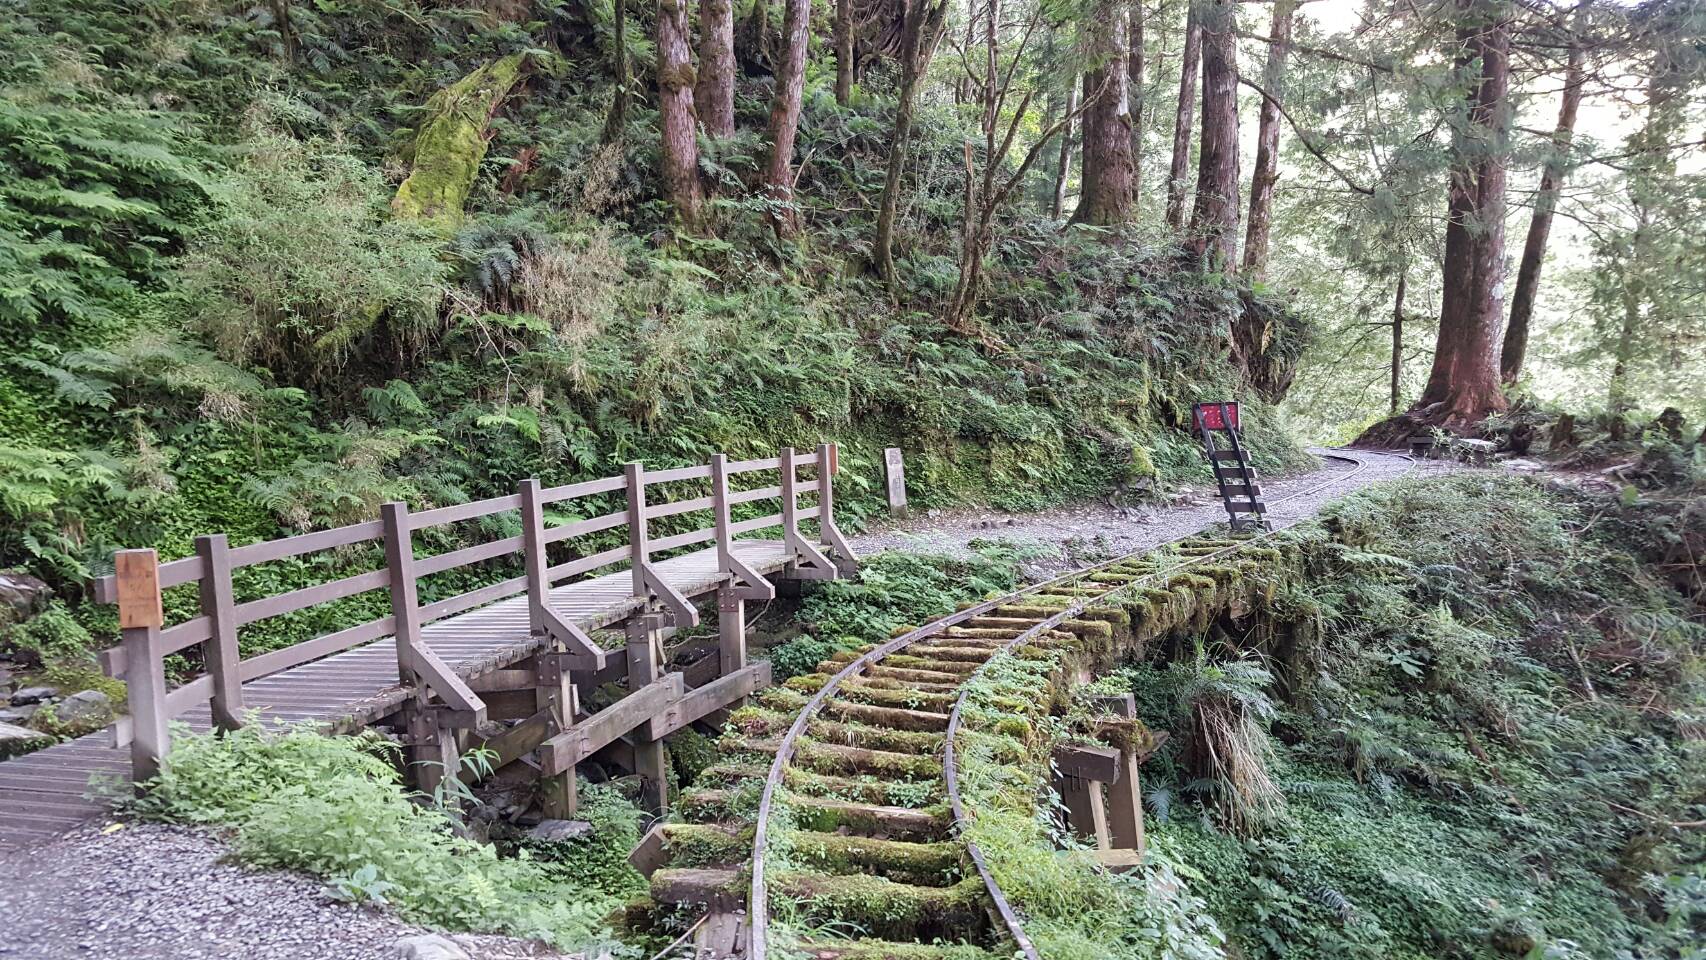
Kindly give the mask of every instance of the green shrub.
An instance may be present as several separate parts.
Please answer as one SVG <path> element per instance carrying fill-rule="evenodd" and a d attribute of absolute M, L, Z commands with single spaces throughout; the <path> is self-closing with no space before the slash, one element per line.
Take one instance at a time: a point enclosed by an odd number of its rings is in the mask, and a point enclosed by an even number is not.
<path fill-rule="evenodd" d="M 410 800 L 388 755 L 395 747 L 373 737 L 325 737 L 301 728 L 272 733 L 254 724 L 226 736 L 194 735 L 178 729 L 166 768 L 134 807 L 146 817 L 233 828 L 235 853 L 248 863 L 304 871 L 322 877 L 347 896 L 387 903 L 410 921 L 455 929 L 490 931 L 541 938 L 564 950 L 614 946 L 601 920 L 618 901 L 609 893 L 528 856 L 503 858 L 491 847 L 455 835 L 444 812 Z M 619 844 L 635 831 L 632 823 L 625 821 Z M 611 812 L 603 826 L 621 818 Z"/>
<path fill-rule="evenodd" d="M 0 628 L 0 645 L 16 652 L 24 653 L 39 663 L 48 664 L 73 660 L 88 660 L 94 643 L 88 630 L 75 620 L 63 602 L 55 599 L 47 608 L 23 622 Z"/>
<path fill-rule="evenodd" d="M 318 379 L 335 372 L 365 338 L 380 334 L 384 341 L 367 349 L 419 350 L 436 330 L 448 269 L 438 259 L 439 241 L 426 230 L 393 219 L 386 213 L 387 188 L 377 172 L 333 142 L 299 139 L 263 129 L 243 144 L 240 160 L 216 186 L 217 214 L 195 230 L 179 272 L 180 284 L 198 313 L 200 325 L 228 359 L 269 363 L 300 378 Z"/>

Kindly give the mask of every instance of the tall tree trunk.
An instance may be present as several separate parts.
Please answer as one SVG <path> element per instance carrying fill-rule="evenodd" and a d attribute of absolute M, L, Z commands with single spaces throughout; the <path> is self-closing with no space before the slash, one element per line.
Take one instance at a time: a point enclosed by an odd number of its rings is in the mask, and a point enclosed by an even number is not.
<path fill-rule="evenodd" d="M 1240 202 L 1238 138 L 1235 0 L 1203 0 L 1201 7 L 1202 57 L 1202 123 L 1196 191 L 1190 227 L 1190 246 L 1203 262 L 1216 269 L 1229 270 L 1235 266 Z"/>
<path fill-rule="evenodd" d="M 1468 95 L 1468 129 L 1454 129 L 1446 232 L 1441 315 L 1435 354 L 1429 380 L 1414 410 L 1425 423 L 1464 428 L 1506 408 L 1498 374 L 1499 332 L 1503 316 L 1502 301 L 1506 172 L 1505 163 L 1509 124 L 1508 88 L 1509 12 L 1506 4 L 1481 0 L 1457 0 L 1461 49 L 1457 62 L 1462 72 L 1479 63 L 1479 77 Z"/>
<path fill-rule="evenodd" d="M 1084 95 L 1087 108 L 1084 114 L 1080 199 L 1071 222 L 1098 225 L 1118 224 L 1128 219 L 1132 198 L 1131 121 L 1128 98 L 1127 51 L 1127 30 L 1129 10 L 1124 0 L 1112 0 L 1099 6 L 1090 25 L 1090 56 L 1100 66 L 1084 75 Z"/>
<path fill-rule="evenodd" d="M 1142 0 L 1134 0 L 1130 9 L 1129 44 L 1126 58 L 1131 140 L 1132 195 L 1134 204 L 1141 194 L 1143 165 L 1144 113 L 1146 88 L 1145 53 L 1145 12 Z"/>
<path fill-rule="evenodd" d="M 849 105 L 854 74 L 853 53 L 853 23 L 852 0 L 836 0 L 833 33 L 836 62 L 835 96 L 837 104 L 844 107 Z"/>
<path fill-rule="evenodd" d="M 798 231 L 798 217 L 793 204 L 792 160 L 802 104 L 805 64 L 810 23 L 811 0 L 787 0 L 783 27 L 784 45 L 775 77 L 775 87 L 769 123 L 770 153 L 763 182 L 766 197 L 772 204 L 772 223 L 779 236 L 788 237 Z"/>
<path fill-rule="evenodd" d="M 1392 321 L 1390 363 L 1389 416 L 1398 414 L 1401 397 L 1400 390 L 1400 378 L 1402 367 L 1402 356 L 1404 317 L 1404 303 L 1407 286 L 1407 262 L 1401 269 L 1395 295 Z"/>
<path fill-rule="evenodd" d="M 1545 163 L 1513 290 L 1509 318 L 1504 337 L 1500 365 L 1502 382 L 1513 383 L 1519 378 L 1525 359 L 1531 321 L 1550 228 L 1566 174 L 1573 133 L 1584 87 L 1584 45 L 1578 41 L 1570 49 L 1558 120 L 1553 137 L 1552 150 Z"/>
<path fill-rule="evenodd" d="M 874 254 L 875 267 L 879 275 L 889 283 L 892 292 L 899 286 L 893 260 L 893 237 L 901 181 L 909 153 L 909 139 L 913 122 L 916 93 L 944 27 L 950 0 L 908 0 L 903 10 L 900 58 L 901 73 L 894 132 L 891 138 L 884 188 L 879 205 Z"/>
<path fill-rule="evenodd" d="M 748 13 L 737 25 L 736 40 L 737 62 L 743 63 L 751 70 L 772 70 L 775 61 L 773 37 L 770 18 L 771 0 L 754 0 Z"/>
<path fill-rule="evenodd" d="M 697 224 L 703 196 L 698 175 L 698 142 L 693 90 L 695 78 L 690 52 L 687 0 L 660 0 L 656 22 L 656 39 L 661 137 L 661 163 L 665 192 L 673 204 L 680 220 L 689 225 Z"/>
<path fill-rule="evenodd" d="M 625 127 L 631 95 L 630 85 L 632 81 L 626 38 L 627 10 L 626 0 L 614 0 L 613 22 L 614 34 L 614 56 L 613 73 L 616 89 L 611 105 L 606 116 L 600 139 L 601 144 L 610 144 L 620 138 Z"/>
<path fill-rule="evenodd" d="M 694 97 L 698 118 L 708 135 L 719 138 L 732 136 L 735 131 L 734 104 L 735 57 L 734 50 L 734 20 L 732 0 L 699 0 L 700 34 L 700 62 Z"/>
<path fill-rule="evenodd" d="M 1262 97 L 1255 159 L 1251 183 L 1248 222 L 1242 270 L 1254 281 L 1265 277 L 1272 218 L 1272 206 L 1277 178 L 1281 116 L 1280 109 L 1297 0 L 1276 0 L 1273 10 L 1270 43 L 1262 84 L 1273 99 Z"/>
<path fill-rule="evenodd" d="M 1608 405 L 1611 415 L 1618 418 L 1633 405 L 1630 397 L 1628 367 L 1634 357 L 1645 291 L 1641 265 L 1637 258 L 1646 245 L 1644 237 L 1645 223 L 1637 225 L 1629 253 L 1624 262 L 1621 296 L 1623 312 L 1619 337 L 1614 348 L 1614 362 L 1608 389 Z"/>
<path fill-rule="evenodd" d="M 1202 36 L 1198 7 L 1205 0 L 1187 0 L 1184 43 L 1181 57 L 1180 80 L 1167 191 L 1166 223 L 1176 231 L 1183 226 L 1187 193 L 1192 137 L 1195 126 L 1196 92 L 1201 53 Z"/>
<path fill-rule="evenodd" d="M 1076 111 L 1078 104 L 1078 87 L 1074 85 L 1069 88 L 1065 106 L 1066 126 L 1062 129 L 1051 209 L 1051 218 L 1057 220 L 1062 218 L 1068 191 L 1073 146 L 1071 116 Z"/>

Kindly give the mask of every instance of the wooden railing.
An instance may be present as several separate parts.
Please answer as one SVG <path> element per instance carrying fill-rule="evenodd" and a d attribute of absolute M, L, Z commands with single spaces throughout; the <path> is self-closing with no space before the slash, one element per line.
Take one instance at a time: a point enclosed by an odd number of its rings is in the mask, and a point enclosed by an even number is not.
<path fill-rule="evenodd" d="M 853 555 L 834 522 L 832 480 L 837 468 L 836 446 L 826 443 L 808 455 L 786 448 L 775 458 L 731 462 L 719 453 L 707 465 L 647 471 L 640 463 L 627 463 L 624 475 L 545 488 L 535 479 L 523 480 L 517 494 L 413 512 L 401 502 L 384 504 L 379 519 L 272 541 L 231 547 L 223 533 L 197 537 L 195 555 L 162 563 L 151 548 L 117 551 L 113 574 L 94 581 L 95 601 L 118 604 L 122 643 L 101 655 L 107 674 L 127 680 L 130 716 L 114 729 L 119 745 L 130 744 L 137 780 L 152 777 L 169 748 L 168 721 L 205 702 L 216 726 L 230 730 L 244 722 L 243 684 L 388 636 L 395 637 L 399 682 L 424 704 L 430 696 L 454 727 L 483 722 L 485 708 L 479 696 L 422 642 L 422 626 L 526 592 L 532 633 L 564 644 L 576 666 L 602 668 L 607 655 L 580 626 L 560 616 L 547 600 L 554 584 L 624 563 L 632 570 L 632 593 L 640 608 L 659 608 L 678 623 L 697 624 L 696 607 L 661 576 L 653 562 L 662 554 L 714 542 L 720 576 L 756 596 L 774 595 L 766 580 L 734 554 L 734 541 L 743 535 L 780 527 L 798 577 L 833 577 L 831 561 L 817 548 L 821 542 L 848 558 Z M 244 568 L 377 541 L 384 546 L 385 566 L 320 584 L 237 603 L 232 573 Z M 245 626 L 377 590 L 390 592 L 390 614 L 247 659 L 241 659 L 237 634 Z M 517 510 L 522 533 L 425 557 L 416 556 L 415 533 Z M 517 555 L 523 556 L 524 574 L 424 604 L 417 593 L 420 578 Z M 621 491 L 626 508 L 547 528 L 546 507 Z M 627 543 L 552 564 L 553 547 L 625 527 Z M 197 583 L 200 613 L 167 627 L 162 604 L 163 590 Z M 163 658 L 199 647 L 204 672 L 168 691 Z M 652 526 L 658 520 L 709 512 L 711 525 L 653 538 Z M 710 486 L 709 495 L 652 502 L 647 491 L 688 481 Z M 733 507 L 779 499 L 778 512 L 734 522 Z M 734 490 L 730 477 L 771 471 L 779 476 L 773 485 Z M 800 521 L 818 521 L 818 544 L 800 534 Z M 798 498 L 814 494 L 817 503 L 801 508 Z M 801 467 L 813 476 L 801 482 Z"/>

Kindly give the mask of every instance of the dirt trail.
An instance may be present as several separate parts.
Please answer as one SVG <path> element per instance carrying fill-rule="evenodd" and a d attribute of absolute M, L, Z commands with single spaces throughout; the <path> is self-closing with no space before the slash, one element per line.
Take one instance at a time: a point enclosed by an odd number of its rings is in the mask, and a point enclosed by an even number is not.
<path fill-rule="evenodd" d="M 1212 484 L 1205 483 L 1182 494 L 1181 500 L 1168 506 L 1123 507 L 1101 502 L 1076 504 L 1028 514 L 1010 514 L 984 509 L 950 509 L 915 515 L 905 521 L 888 523 L 852 539 L 854 548 L 865 555 L 892 549 L 967 554 L 972 540 L 1001 539 L 1039 546 L 1043 553 L 1028 564 L 1026 572 L 1033 576 L 1058 572 L 1193 534 L 1227 518 Z M 1420 465 L 1402 456 L 1358 450 L 1354 453 L 1367 464 L 1357 475 L 1317 491 L 1291 496 L 1353 471 L 1353 464 L 1327 459 L 1318 470 L 1282 478 L 1261 480 L 1266 500 L 1275 504 L 1269 515 L 1276 527 L 1288 526 L 1314 514 L 1324 504 L 1368 485 L 1391 479 L 1413 469 L 1435 469 L 1435 464 Z M 1331 452 L 1316 449 L 1317 456 Z"/>

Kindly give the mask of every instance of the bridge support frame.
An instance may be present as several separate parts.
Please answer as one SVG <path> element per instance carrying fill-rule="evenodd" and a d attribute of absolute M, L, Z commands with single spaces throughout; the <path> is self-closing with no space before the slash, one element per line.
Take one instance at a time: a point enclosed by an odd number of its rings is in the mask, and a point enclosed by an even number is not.
<path fill-rule="evenodd" d="M 648 601 L 646 610 L 630 619 L 627 626 L 627 648 L 629 689 L 636 692 L 662 678 L 662 635 L 666 614 L 656 608 L 656 601 Z M 662 740 L 651 738 L 649 725 L 643 723 L 625 737 L 633 747 L 635 772 L 643 778 L 642 807 L 658 815 L 666 814 L 668 807 L 667 755 Z"/>

